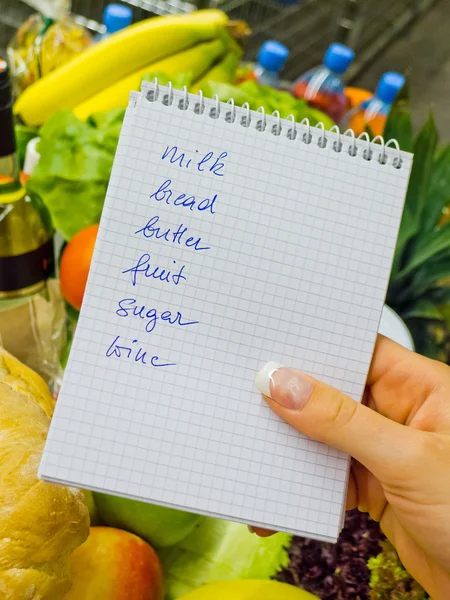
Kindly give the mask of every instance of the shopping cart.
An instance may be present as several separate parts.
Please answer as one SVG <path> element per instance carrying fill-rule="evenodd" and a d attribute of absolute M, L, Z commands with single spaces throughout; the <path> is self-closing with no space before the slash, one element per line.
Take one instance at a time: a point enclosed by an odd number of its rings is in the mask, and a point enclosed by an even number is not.
<path fill-rule="evenodd" d="M 320 62 L 328 44 L 336 40 L 350 45 L 355 51 L 357 58 L 348 73 L 348 79 L 352 80 L 405 29 L 417 18 L 424 14 L 437 0 L 299 0 L 294 4 L 288 4 L 286 0 L 121 0 L 133 7 L 134 21 L 153 15 L 181 14 L 208 6 L 218 7 L 228 13 L 232 19 L 242 19 L 247 21 L 253 31 L 246 48 L 246 57 L 253 61 L 261 44 L 268 39 L 276 39 L 287 45 L 290 50 L 290 57 L 283 74 L 285 79 L 293 80 L 308 68 Z M 31 14 L 32 10 L 20 0 L 1 0 L 0 23 L 0 49 L 5 47 L 17 27 Z M 72 0 L 72 10 L 77 20 L 95 32 L 102 31 L 101 21 L 104 8 L 109 0 Z"/>

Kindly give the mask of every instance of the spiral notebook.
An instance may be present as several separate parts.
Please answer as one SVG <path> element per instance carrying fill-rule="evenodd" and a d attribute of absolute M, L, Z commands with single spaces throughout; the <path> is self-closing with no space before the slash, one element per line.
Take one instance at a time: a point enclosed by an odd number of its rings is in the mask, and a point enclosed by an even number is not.
<path fill-rule="evenodd" d="M 42 479 L 329 541 L 336 540 L 342 526 L 349 462 L 348 456 L 299 434 L 273 414 L 254 387 L 255 374 L 268 361 L 293 366 L 343 390 L 357 401 L 361 400 L 382 310 L 413 156 L 400 151 L 395 141 L 385 145 L 331 131 L 241 107 L 162 86 L 154 82 L 131 94 L 112 171 L 82 310 L 40 468 Z"/>

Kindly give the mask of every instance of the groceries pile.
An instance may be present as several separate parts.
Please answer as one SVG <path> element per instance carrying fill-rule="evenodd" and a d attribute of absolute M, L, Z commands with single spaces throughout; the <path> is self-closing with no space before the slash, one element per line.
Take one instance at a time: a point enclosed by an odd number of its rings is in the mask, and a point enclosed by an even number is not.
<path fill-rule="evenodd" d="M 37 471 L 55 403 L 42 379 L 0 347 L 0 427 L 2 434 L 0 449 L 0 531 L 2 535 L 2 560 L 0 566 L 1 597 L 6 599 L 75 600 L 107 599 L 156 600 L 181 598 L 203 585 L 215 582 L 235 582 L 217 585 L 212 589 L 216 597 L 269 600 L 275 597 L 286 600 L 313 600 L 313 596 L 284 584 L 266 581 L 288 562 L 287 548 L 291 538 L 286 533 L 264 540 L 249 532 L 246 526 L 101 494 L 94 494 L 43 482 L 37 478 Z M 205 600 L 211 597 L 207 587 L 187 596 L 193 600 Z"/>
<path fill-rule="evenodd" d="M 273 41 L 263 46 L 256 65 L 242 64 L 242 43 L 248 33 L 244 23 L 231 23 L 220 10 L 203 10 L 184 16 L 153 18 L 130 26 L 130 12 L 116 9 L 105 15 L 105 31 L 95 41 L 64 12 L 50 19 L 35 15 L 20 29 L 10 46 L 9 55 L 14 77 L 17 154 L 26 190 L 7 181 L 9 204 L 2 200 L 3 181 L 0 177 L 0 206 L 7 205 L 1 225 L 13 241 L 7 248 L 17 248 L 18 240 L 29 253 L 43 248 L 31 246 L 36 238 L 47 246 L 55 230 L 58 235 L 57 270 L 65 308 L 71 324 L 63 336 L 59 307 L 53 314 L 48 342 L 61 345 L 63 366 L 80 309 L 113 160 L 130 91 L 139 89 L 143 79 L 160 81 L 226 101 L 232 97 L 238 105 L 271 112 L 331 128 L 337 122 L 374 135 L 381 131 L 400 140 L 404 150 L 414 149 L 417 157 L 406 204 L 415 221 L 403 223 L 393 276 L 389 290 L 390 303 L 408 323 L 420 351 L 445 361 L 450 359 L 448 263 L 450 253 L 447 190 L 450 186 L 450 148 L 440 148 L 432 119 L 415 138 L 404 103 L 392 104 L 403 82 L 401 77 L 384 76 L 375 94 L 345 87 L 342 76 L 353 56 L 339 44 L 331 46 L 321 65 L 290 86 L 280 78 L 288 50 Z M 93 598 L 216 600 L 314 600 L 310 592 L 270 580 L 275 578 L 306 588 L 324 600 L 378 599 L 413 588 L 417 598 L 426 598 L 398 562 L 394 551 L 386 545 L 378 558 L 365 563 L 381 550 L 382 533 L 367 517 L 350 515 L 338 544 L 334 547 L 281 534 L 262 540 L 241 525 L 111 496 L 81 492 L 40 482 L 35 478 L 54 403 L 40 377 L 0 349 L 0 416 L 3 439 L 0 449 L 0 530 L 7 546 L 0 574 L 8 598 L 38 597 L 44 600 L 87 600 Z M 0 294 L 0 312 L 40 310 L 38 302 L 23 304 L 23 297 L 4 300 Z M 39 369 L 57 392 L 58 382 L 47 352 Z M 14 216 L 18 208 L 28 212 L 33 235 L 25 235 Z M 48 316 L 50 285 L 39 291 Z M 54 54 L 54 39 L 63 31 L 62 54 Z M 312 95 L 311 82 L 322 80 L 323 86 Z M 38 343 L 35 348 L 48 348 L 49 344 Z M 27 537 L 26 548 L 19 542 Z"/>

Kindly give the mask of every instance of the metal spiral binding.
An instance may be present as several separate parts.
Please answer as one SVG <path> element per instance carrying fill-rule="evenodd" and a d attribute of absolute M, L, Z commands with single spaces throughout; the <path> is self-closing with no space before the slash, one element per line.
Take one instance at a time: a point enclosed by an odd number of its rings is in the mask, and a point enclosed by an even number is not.
<path fill-rule="evenodd" d="M 264 108 L 260 107 L 255 111 L 251 111 L 248 102 L 244 103 L 241 108 L 236 107 L 233 98 L 222 104 L 216 94 L 212 99 L 213 105 L 206 105 L 203 93 L 200 89 L 193 107 L 193 112 L 198 115 L 203 115 L 208 109 L 208 116 L 213 119 L 219 119 L 223 110 L 225 122 L 232 124 L 237 123 L 241 126 L 248 128 L 253 124 L 253 119 L 256 115 L 255 129 L 262 133 L 266 132 L 275 136 L 283 136 L 292 141 L 299 139 L 301 143 L 308 145 L 313 143 L 314 133 L 320 132 L 317 141 L 318 148 L 326 149 L 332 139 L 332 150 L 337 153 L 343 152 L 345 144 L 347 153 L 352 157 L 356 157 L 361 149 L 356 142 L 361 141 L 366 141 L 362 149 L 362 158 L 367 161 L 372 161 L 376 152 L 378 162 L 383 165 L 388 164 L 389 158 L 386 149 L 393 146 L 396 152 L 391 164 L 395 169 L 400 169 L 402 165 L 401 151 L 398 143 L 394 138 L 385 143 L 383 136 L 377 136 L 371 141 L 369 135 L 365 132 L 356 137 L 352 129 L 341 132 L 338 126 L 334 125 L 329 132 L 333 134 L 332 138 L 328 136 L 323 123 L 318 123 L 312 127 L 307 117 L 298 124 L 291 113 L 286 119 L 281 119 L 279 111 L 275 110 L 271 115 L 266 115 Z M 153 102 L 158 101 L 161 89 L 156 77 L 146 92 L 147 101 Z M 165 86 L 165 92 L 161 99 L 162 105 L 171 106 L 174 102 L 174 91 L 170 82 Z M 182 89 L 182 97 L 178 99 L 177 108 L 184 111 L 190 108 L 190 96 L 185 85 Z M 299 136 L 298 126 L 303 130 Z M 350 141 L 347 147 L 348 137 Z"/>

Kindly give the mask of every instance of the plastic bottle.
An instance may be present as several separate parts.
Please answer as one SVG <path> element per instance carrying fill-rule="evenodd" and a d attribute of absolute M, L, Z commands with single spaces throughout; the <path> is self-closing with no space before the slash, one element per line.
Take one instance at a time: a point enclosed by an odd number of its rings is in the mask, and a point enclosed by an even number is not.
<path fill-rule="evenodd" d="M 296 97 L 305 99 L 311 106 L 318 109 L 327 114 L 337 123 L 341 121 L 348 108 L 348 102 L 344 92 L 344 86 L 343 75 L 354 58 L 353 50 L 342 44 L 334 43 L 329 46 L 324 58 L 323 64 L 307 72 L 294 83 L 292 92 Z"/>
<path fill-rule="evenodd" d="M 263 85 L 268 85 L 277 89 L 279 85 L 280 72 L 283 68 L 289 55 L 289 51 L 287 47 L 277 41 L 269 40 L 262 45 L 258 55 L 258 62 L 254 70 L 254 75 L 258 82 Z"/>
<path fill-rule="evenodd" d="M 59 292 L 59 285 L 55 278 L 55 260 L 53 246 L 53 228 L 49 214 L 41 199 L 24 188 L 21 180 L 14 128 L 11 90 L 6 62 L 0 60 L 0 167 L 0 343 L 10 352 L 45 378 L 53 391 L 57 390 L 61 375 L 60 357 L 65 333 L 65 317 L 64 304 Z"/>
<path fill-rule="evenodd" d="M 373 96 L 348 112 L 343 121 L 341 128 L 351 127 L 357 134 L 363 133 L 368 127 L 374 136 L 383 135 L 384 128 L 387 118 L 393 103 L 398 93 L 405 84 L 405 77 L 399 73 L 393 72 L 387 72 L 381 78 Z"/>
<path fill-rule="evenodd" d="M 105 31 L 94 38 L 96 42 L 102 41 L 108 38 L 112 34 L 125 28 L 131 24 L 133 15 L 130 7 L 120 4 L 113 3 L 106 6 L 103 16 L 103 23 L 105 27 Z"/>

